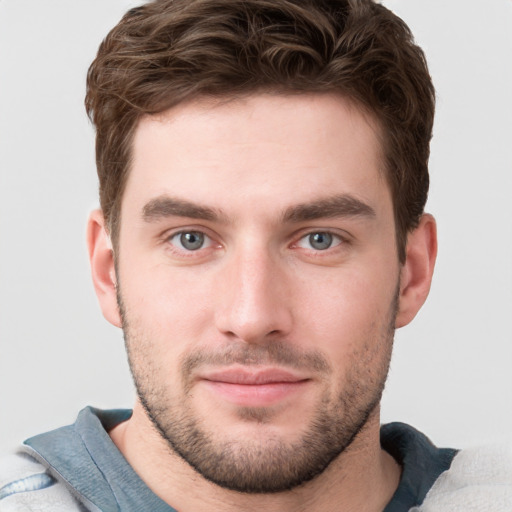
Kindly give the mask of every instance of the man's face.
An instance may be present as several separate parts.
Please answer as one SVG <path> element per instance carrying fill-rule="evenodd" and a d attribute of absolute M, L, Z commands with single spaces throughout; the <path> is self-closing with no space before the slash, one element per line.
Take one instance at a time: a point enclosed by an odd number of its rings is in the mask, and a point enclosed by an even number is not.
<path fill-rule="evenodd" d="M 370 119 L 342 98 L 326 95 L 260 95 L 230 102 L 197 101 L 141 121 L 135 134 L 133 162 L 122 203 L 117 273 L 124 330 L 132 372 L 146 413 L 173 449 L 203 475 L 221 486 L 247 492 L 270 492 L 288 489 L 314 477 L 348 446 L 378 405 L 387 372 L 392 345 L 400 271 L 396 251 L 392 201 L 381 166 L 382 160 L 376 130 Z"/>

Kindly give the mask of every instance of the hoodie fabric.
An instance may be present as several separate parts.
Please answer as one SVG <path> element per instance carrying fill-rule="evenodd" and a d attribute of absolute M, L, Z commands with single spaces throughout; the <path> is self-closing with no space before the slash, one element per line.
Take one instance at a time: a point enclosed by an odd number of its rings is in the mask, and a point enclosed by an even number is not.
<path fill-rule="evenodd" d="M 108 435 L 108 431 L 131 416 L 131 410 L 102 411 L 88 407 L 81 411 L 74 424 L 29 439 L 13 454 L 0 460 L 0 512 L 22 512 L 27 511 L 50 512 L 118 512 L 177 512 L 149 489 L 124 458 Z M 502 456 L 499 470 L 484 452 L 476 453 L 436 448 L 424 435 L 407 425 L 393 422 L 381 428 L 381 445 L 402 465 L 402 474 L 399 486 L 383 512 L 407 512 L 482 511 L 503 512 L 512 510 L 512 456 L 507 458 L 502 450 L 493 453 L 492 460 Z M 489 492 L 496 494 L 506 508 L 482 506 L 475 508 L 467 508 L 468 483 L 481 492 L 473 503 L 484 503 Z M 485 479 L 484 486 L 480 485 L 482 475 L 478 469 L 483 465 L 490 474 Z M 454 503 L 460 499 L 460 508 L 455 508 Z"/>

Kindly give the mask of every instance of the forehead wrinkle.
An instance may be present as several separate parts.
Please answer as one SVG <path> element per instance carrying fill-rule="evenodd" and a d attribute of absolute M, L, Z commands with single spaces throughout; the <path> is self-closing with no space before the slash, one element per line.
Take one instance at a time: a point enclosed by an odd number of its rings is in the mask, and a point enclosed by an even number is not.
<path fill-rule="evenodd" d="M 142 216 L 145 222 L 153 222 L 164 218 L 176 216 L 211 221 L 218 221 L 227 219 L 225 213 L 216 208 L 200 205 L 190 201 L 178 198 L 174 198 L 166 195 L 162 195 L 153 199 L 146 203 L 142 209 Z"/>
<path fill-rule="evenodd" d="M 376 218 L 375 210 L 369 205 L 349 194 L 343 194 L 319 199 L 308 203 L 299 204 L 286 209 L 283 215 L 283 222 L 299 222 L 319 219 L 322 218 L 349 217 Z"/>

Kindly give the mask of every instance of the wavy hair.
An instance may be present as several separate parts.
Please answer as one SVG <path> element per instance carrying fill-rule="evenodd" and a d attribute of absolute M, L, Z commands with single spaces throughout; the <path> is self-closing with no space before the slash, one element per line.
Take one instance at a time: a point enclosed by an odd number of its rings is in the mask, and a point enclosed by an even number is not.
<path fill-rule="evenodd" d="M 435 93 L 422 50 L 417 46 L 407 25 L 389 10 L 372 0 L 155 0 L 127 12 L 102 43 L 87 75 L 86 110 L 96 129 L 96 152 L 101 206 L 115 247 L 119 229 L 121 199 L 129 171 L 133 138 L 139 120 L 143 115 L 160 113 L 184 101 L 200 96 L 236 97 L 260 92 L 295 93 L 337 93 L 359 105 L 371 114 L 380 126 L 384 165 L 393 200 L 399 261 L 404 261 L 407 233 L 418 224 L 426 202 L 429 184 L 428 161 L 434 114 Z"/>

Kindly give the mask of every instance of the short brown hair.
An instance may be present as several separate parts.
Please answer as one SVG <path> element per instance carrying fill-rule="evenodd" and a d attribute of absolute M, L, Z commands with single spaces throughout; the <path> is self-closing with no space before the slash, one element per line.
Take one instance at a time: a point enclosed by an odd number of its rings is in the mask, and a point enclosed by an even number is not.
<path fill-rule="evenodd" d="M 96 151 L 101 204 L 114 244 L 118 235 L 121 199 L 130 167 L 132 140 L 139 120 L 143 115 L 163 112 L 181 102 L 203 95 L 235 97 L 265 91 L 284 93 L 323 92 L 338 93 L 360 105 L 371 113 L 380 125 L 386 173 L 393 198 L 397 245 L 400 261 L 404 262 L 407 233 L 417 225 L 424 209 L 429 185 L 428 168 L 429 148 L 433 124 L 435 95 L 423 52 L 414 42 L 411 32 L 403 21 L 383 6 L 371 0 L 155 0 L 128 12 L 102 43 L 88 73 L 86 103 L 87 112 L 96 127 Z"/>

